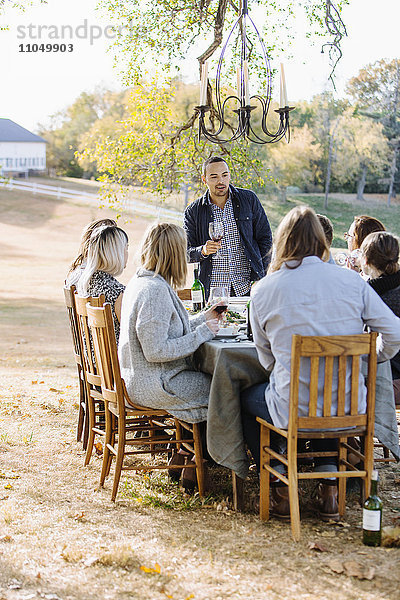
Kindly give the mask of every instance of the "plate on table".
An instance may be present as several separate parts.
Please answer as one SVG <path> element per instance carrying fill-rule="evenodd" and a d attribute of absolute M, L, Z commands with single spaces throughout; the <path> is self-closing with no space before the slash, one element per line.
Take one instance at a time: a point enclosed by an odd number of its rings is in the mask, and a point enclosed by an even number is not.
<path fill-rule="evenodd" d="M 238 335 L 238 331 L 236 327 L 228 326 L 229 327 L 224 327 L 219 330 L 215 337 L 220 338 L 234 338 Z"/>

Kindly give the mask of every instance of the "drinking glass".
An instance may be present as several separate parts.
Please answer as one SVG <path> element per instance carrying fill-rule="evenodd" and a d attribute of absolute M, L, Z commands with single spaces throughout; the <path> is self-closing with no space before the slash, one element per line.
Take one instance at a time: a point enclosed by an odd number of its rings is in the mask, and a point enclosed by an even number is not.
<path fill-rule="evenodd" d="M 224 225 L 223 221 L 215 221 L 209 223 L 209 232 L 210 238 L 214 241 L 218 242 L 222 240 L 224 236 Z M 219 256 L 219 251 L 217 251 L 215 255 L 215 256 Z"/>
<path fill-rule="evenodd" d="M 220 301 L 221 304 L 215 308 L 216 312 L 220 314 L 227 310 L 229 297 L 228 294 L 228 288 L 223 286 L 215 286 L 210 288 L 209 303 L 212 306 Z"/>

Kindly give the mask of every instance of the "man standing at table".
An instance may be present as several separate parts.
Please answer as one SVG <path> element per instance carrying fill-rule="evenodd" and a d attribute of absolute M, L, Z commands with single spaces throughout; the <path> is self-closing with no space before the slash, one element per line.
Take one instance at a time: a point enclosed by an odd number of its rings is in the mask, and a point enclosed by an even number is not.
<path fill-rule="evenodd" d="M 221 157 L 212 157 L 203 162 L 202 179 L 208 188 L 205 194 L 187 207 L 184 216 L 184 227 L 187 234 L 189 262 L 199 262 L 199 277 L 205 288 L 206 299 L 212 286 L 226 286 L 231 296 L 243 296 L 249 294 L 251 282 L 260 279 L 265 275 L 270 259 L 270 251 L 272 244 L 272 234 L 266 214 L 255 193 L 247 189 L 237 188 L 230 184 L 231 177 L 227 163 Z M 224 236 L 220 242 L 210 240 L 209 223 L 221 220 L 224 224 Z"/>

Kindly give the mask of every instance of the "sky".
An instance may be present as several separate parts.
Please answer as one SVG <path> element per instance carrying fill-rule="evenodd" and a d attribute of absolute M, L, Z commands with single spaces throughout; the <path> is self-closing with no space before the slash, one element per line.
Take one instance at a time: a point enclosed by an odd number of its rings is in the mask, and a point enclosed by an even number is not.
<path fill-rule="evenodd" d="M 108 21 L 95 10 L 97 0 L 48 0 L 48 4 L 29 7 L 25 13 L 14 10 L 6 13 L 6 20 L 9 25 L 9 31 L 0 31 L 0 52 L 2 67 L 0 77 L 0 117 L 11 119 L 32 131 L 36 131 L 39 124 L 48 124 L 50 116 L 66 108 L 84 91 L 91 91 L 98 86 L 116 90 L 123 88 L 117 69 L 113 68 L 113 58 L 108 48 L 112 40 L 106 38 L 111 33 L 107 29 Z M 349 36 L 342 41 L 343 56 L 337 68 L 336 83 L 338 96 L 343 96 L 346 81 L 367 64 L 383 58 L 391 59 L 400 57 L 400 38 L 399 34 L 400 10 L 400 0 L 351 0 L 350 5 L 344 8 L 342 14 Z M 312 96 L 329 88 L 328 80 L 330 69 L 327 54 L 321 54 L 321 43 L 318 39 L 312 47 L 305 40 L 305 25 L 299 20 L 296 26 L 296 38 L 288 56 L 277 57 L 277 62 L 284 60 L 288 95 L 291 105 L 302 99 L 310 100 Z M 20 44 L 26 50 L 26 44 L 66 43 L 66 52 L 21 52 Z M 195 65 L 186 63 L 182 70 L 185 80 L 193 82 L 192 74 L 197 72 Z M 63 39 L 49 39 L 50 35 L 62 37 L 61 29 L 64 25 Z M 272 93 L 278 100 L 279 89 Z M 74 48 L 70 51 L 68 45 L 72 42 Z M 43 27 L 39 38 L 39 26 Z M 71 28 L 74 38 L 70 39 Z"/>

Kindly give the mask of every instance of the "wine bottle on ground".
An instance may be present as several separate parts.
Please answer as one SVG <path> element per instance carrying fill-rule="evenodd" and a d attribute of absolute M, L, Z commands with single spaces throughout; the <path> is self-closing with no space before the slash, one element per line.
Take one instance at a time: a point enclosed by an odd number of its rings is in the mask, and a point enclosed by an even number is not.
<path fill-rule="evenodd" d="M 378 471 L 373 469 L 371 479 L 371 489 L 370 494 L 364 504 L 363 511 L 363 544 L 370 546 L 380 546 L 381 542 L 382 516 L 382 500 L 377 496 L 378 475 Z"/>
<path fill-rule="evenodd" d="M 205 295 L 204 286 L 198 278 L 198 268 L 194 268 L 194 280 L 193 284 L 191 288 L 191 292 L 192 308 L 195 313 L 203 309 L 205 305 Z"/>

